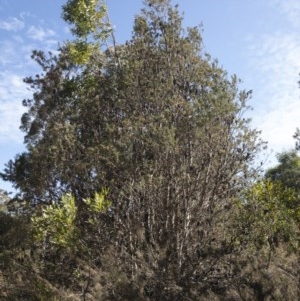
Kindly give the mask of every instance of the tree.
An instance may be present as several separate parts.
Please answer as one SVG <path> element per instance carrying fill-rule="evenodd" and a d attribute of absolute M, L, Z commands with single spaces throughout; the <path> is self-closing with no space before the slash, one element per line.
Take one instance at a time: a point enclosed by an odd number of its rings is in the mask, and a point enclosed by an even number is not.
<path fill-rule="evenodd" d="M 241 227 L 236 227 L 237 230 L 244 231 L 246 235 L 237 235 L 247 242 L 253 244 L 258 249 L 263 245 L 267 246 L 271 252 L 278 246 L 280 242 L 289 242 L 291 246 L 295 249 L 297 248 L 297 224 L 300 219 L 300 210 L 294 205 L 298 202 L 296 190 L 285 186 L 279 181 L 271 181 L 267 180 L 255 183 L 251 188 L 247 189 L 239 205 L 238 220 L 242 222 Z M 291 208 L 297 208 L 292 211 Z"/>
<path fill-rule="evenodd" d="M 63 7 L 63 16 L 65 20 L 73 25 L 72 31 L 77 38 L 73 41 L 69 41 L 59 49 L 60 54 L 56 56 L 50 53 L 48 58 L 42 51 L 33 51 L 32 57 L 40 66 L 45 75 L 25 78 L 25 82 L 33 89 L 33 100 L 23 100 L 23 105 L 28 108 L 28 112 L 23 115 L 21 121 L 21 129 L 26 133 L 25 140 L 28 151 L 22 154 L 18 154 L 15 159 L 8 162 L 5 173 L 1 175 L 4 180 L 11 181 L 22 193 L 22 198 L 27 199 L 35 204 L 39 202 L 51 202 L 56 199 L 60 199 L 62 195 L 70 190 L 68 175 L 72 173 L 68 167 L 63 176 L 58 174 L 68 164 L 77 160 L 84 161 L 83 154 L 87 143 L 81 146 L 75 140 L 75 136 L 81 131 L 80 126 L 75 128 L 76 119 L 81 118 L 78 114 L 81 109 L 79 103 L 84 100 L 80 98 L 87 90 L 91 90 L 94 72 L 101 68 L 101 61 L 97 62 L 98 67 L 92 70 L 91 66 L 93 62 L 91 55 L 98 56 L 100 44 L 98 39 L 102 40 L 111 31 L 107 22 L 106 6 L 100 1 L 70 0 Z M 83 163 L 76 166 L 85 172 L 88 167 Z M 76 182 L 84 181 L 78 173 L 74 177 Z M 73 183 L 72 192 L 76 195 L 76 188 L 77 184 Z M 45 160 L 38 161 L 37 156 L 46 156 Z M 55 161 L 61 156 L 60 164 Z M 47 193 L 43 190 L 47 185 Z M 86 173 L 92 173 L 92 168 Z M 94 156 L 91 152 L 88 156 Z M 75 158 L 73 152 L 77 153 Z M 51 148 L 47 143 L 52 144 Z"/>
<path fill-rule="evenodd" d="M 85 64 L 93 52 L 97 50 L 101 45 L 101 42 L 105 42 L 111 35 L 115 46 L 115 38 L 110 24 L 105 2 L 101 0 L 68 0 L 66 4 L 63 7 L 63 19 L 71 25 L 71 31 L 76 38 L 74 42 L 69 42 L 66 44 L 71 60 L 77 64 Z"/>
<path fill-rule="evenodd" d="M 300 158 L 298 155 L 296 150 L 290 150 L 290 151 L 277 154 L 277 157 L 279 164 L 276 166 L 267 170 L 265 174 L 266 179 L 270 179 L 272 181 L 279 181 L 285 186 L 293 189 L 300 193 Z"/>
<path fill-rule="evenodd" d="M 299 129 L 297 129 L 295 135 L 293 136 L 296 140 L 296 145 L 295 150 L 291 150 L 287 152 L 279 153 L 277 156 L 279 163 L 278 165 L 266 171 L 265 178 L 268 179 L 274 183 L 278 183 L 282 185 L 285 189 L 289 189 L 294 190 L 295 195 L 293 203 L 287 199 L 283 199 L 282 201 L 285 207 L 292 213 L 292 217 L 291 222 L 296 224 L 298 232 L 299 234 L 300 208 L 300 158 L 297 153 L 299 150 Z M 298 250 L 297 255 L 298 259 L 297 266 L 297 275 L 296 279 L 298 279 L 298 290 L 300 286 L 300 255 Z M 299 239 L 296 241 L 299 246 Z"/>
<path fill-rule="evenodd" d="M 1 211 L 6 212 L 7 210 L 7 206 L 6 206 L 10 199 L 10 197 L 9 197 L 7 192 L 4 190 L 0 189 L 0 213 Z"/>
<path fill-rule="evenodd" d="M 237 208 L 231 229 L 232 233 L 231 238 L 233 240 L 235 259 L 233 263 L 233 269 L 238 276 L 236 279 L 236 290 L 240 295 L 242 300 L 264 300 L 264 298 L 293 300 L 298 294 L 299 287 L 298 284 L 297 255 L 299 244 L 299 223 L 300 213 L 299 208 L 295 208 L 295 205 L 298 201 L 297 193 L 291 188 L 284 186 L 281 182 L 262 179 L 258 181 L 243 191 L 239 199 Z M 287 287 L 285 283 L 289 283 Z"/>
<path fill-rule="evenodd" d="M 113 261 L 102 260 L 102 270 L 115 271 L 113 285 L 106 287 L 107 300 L 140 298 L 154 300 L 194 299 L 204 292 L 223 290 L 235 280 L 233 274 L 227 275 L 230 264 L 229 255 L 233 247 L 227 231 L 230 224 L 231 214 L 242 189 L 246 187 L 256 174 L 256 169 L 251 167 L 257 153 L 262 146 L 257 131 L 250 128 L 248 119 L 243 118 L 251 92 L 238 90 L 239 80 L 234 76 L 230 77 L 223 69 L 202 50 L 202 41 L 198 28 L 183 30 L 181 17 L 177 7 L 173 8 L 168 0 L 147 0 L 140 15 L 135 18 L 132 38 L 124 44 L 103 50 L 97 46 L 98 34 L 93 35 L 96 42 L 78 50 L 75 40 L 76 56 L 68 44 L 59 49 L 59 54 L 46 56 L 43 52 L 35 51 L 32 56 L 42 68 L 44 74 L 24 80 L 33 88 L 33 99 L 23 101 L 28 111 L 23 115 L 21 128 L 24 132 L 27 151 L 9 162 L 1 178 L 10 181 L 20 190 L 23 198 L 36 202 L 58 202 L 64 194 L 71 193 L 75 200 L 77 223 L 80 230 L 86 230 L 87 209 L 85 201 L 104 187 L 109 187 L 110 206 L 106 213 L 99 215 L 99 225 L 85 232 L 84 242 L 94 253 L 95 258 L 105 259 L 102 250 L 109 250 L 113 256 Z M 70 6 L 65 7 L 65 19 L 72 24 L 80 43 L 88 43 L 87 35 L 99 32 L 99 23 L 89 23 L 92 16 L 96 15 L 95 1 L 79 1 L 69 1 Z M 216 266 L 222 266 L 221 272 L 216 273 Z M 91 9 L 84 13 L 86 5 L 91 5 Z M 125 296 L 125 290 L 131 291 L 131 296 Z M 83 30 L 80 23 L 83 19 Z"/>

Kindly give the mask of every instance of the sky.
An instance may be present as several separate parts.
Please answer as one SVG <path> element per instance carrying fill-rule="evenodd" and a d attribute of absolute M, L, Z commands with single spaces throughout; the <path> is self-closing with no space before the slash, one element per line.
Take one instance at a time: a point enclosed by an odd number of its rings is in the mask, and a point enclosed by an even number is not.
<path fill-rule="evenodd" d="M 194 26 L 201 25 L 203 40 L 203 50 L 218 60 L 220 66 L 227 70 L 229 75 L 236 74 L 242 81 L 240 88 L 253 91 L 253 95 L 249 103 L 254 109 L 247 114 L 252 118 L 251 126 L 262 131 L 261 137 L 268 142 L 266 168 L 276 164 L 276 153 L 288 150 L 294 147 L 293 135 L 297 127 L 300 127 L 300 90 L 298 86 L 300 67 L 300 0 L 178 0 L 173 2 L 179 4 L 179 10 L 184 13 L 184 26 Z M 62 0 L 0 0 L 0 170 L 5 169 L 5 164 L 18 153 L 24 151 L 23 134 L 19 129 L 21 116 L 25 110 L 22 106 L 22 100 L 32 95 L 23 82 L 23 78 L 40 73 L 37 65 L 30 58 L 32 50 L 56 51 L 58 45 L 70 37 L 68 26 L 61 18 L 61 6 L 66 2 Z M 110 20 L 114 27 L 118 43 L 122 43 L 131 37 L 134 16 L 139 13 L 143 0 L 107 0 Z M 11 191 L 11 185 L 0 180 L 0 189 Z"/>

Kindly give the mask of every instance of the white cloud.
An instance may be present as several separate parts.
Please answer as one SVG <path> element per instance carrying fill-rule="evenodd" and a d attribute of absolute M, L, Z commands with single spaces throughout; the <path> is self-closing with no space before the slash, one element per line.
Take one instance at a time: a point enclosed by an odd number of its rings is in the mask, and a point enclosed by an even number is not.
<path fill-rule="evenodd" d="M 1 54 L 0 59 L 0 64 L 3 66 L 12 62 L 13 62 L 13 60 L 16 48 L 15 49 L 15 44 L 10 41 L 1 41 L 0 44 L 0 50 Z"/>
<path fill-rule="evenodd" d="M 15 32 L 23 29 L 25 25 L 24 22 L 16 18 L 9 18 L 5 21 L 1 21 L 0 24 L 0 28 L 9 31 L 15 31 Z"/>
<path fill-rule="evenodd" d="M 24 11 L 20 13 L 20 17 L 23 19 L 24 19 L 28 17 L 36 19 L 37 17 L 35 15 L 28 11 Z"/>
<path fill-rule="evenodd" d="M 253 115 L 253 122 L 258 128 L 262 130 L 262 137 L 269 142 L 269 147 L 276 153 L 294 147 L 294 142 L 292 137 L 296 127 L 300 127 L 300 92 L 298 88 L 298 84 L 300 68 L 300 42 L 297 34 L 293 33 L 287 34 L 283 32 L 278 33 L 261 36 L 255 40 L 251 40 L 251 46 L 249 49 L 249 65 L 255 78 L 253 79 L 254 85 L 254 99 L 255 101 Z M 260 88 L 255 90 L 255 83 Z"/>
<path fill-rule="evenodd" d="M 300 17 L 299 19 L 300 11 L 300 1 L 298 0 L 283 0 L 285 1 L 279 0 L 274 0 L 270 2 L 272 4 L 270 5 L 276 6 L 278 7 L 280 12 L 285 15 L 288 21 L 295 26 L 298 27 L 300 26 Z"/>
<path fill-rule="evenodd" d="M 30 70 L 29 67 L 37 65 L 32 61 L 31 56 L 33 49 L 40 49 L 41 47 L 35 44 L 25 43 L 22 37 L 16 36 L 12 36 L 10 40 L 6 40 L 0 41 L 0 51 L 1 55 L 0 58 L 1 70 L 2 72 L 9 69 L 12 73 L 13 71 L 20 72 L 20 70 Z"/>
<path fill-rule="evenodd" d="M 276 16 L 278 23 L 278 27 L 261 33 L 253 33 L 247 37 L 245 41 L 248 46 L 248 54 L 247 59 L 249 72 L 247 81 L 254 90 L 253 104 L 254 108 L 252 116 L 254 125 L 258 128 L 262 130 L 262 138 L 268 141 L 269 147 L 273 152 L 268 166 L 273 165 L 277 162 L 274 154 L 293 148 L 295 144 L 292 137 L 297 127 L 300 127 L 300 92 L 298 82 L 300 79 L 299 75 L 300 69 L 300 42 L 299 38 L 300 20 L 300 0 L 269 0 L 270 10 Z"/>
<path fill-rule="evenodd" d="M 6 71 L 0 73 L 0 93 L 1 97 L 0 102 L 0 143 L 7 143 L 11 142 L 19 144 L 23 143 L 23 136 L 19 129 L 20 123 L 20 119 L 24 110 L 21 104 L 22 100 L 29 96 L 29 92 L 26 86 L 23 82 L 22 77 L 10 72 Z"/>
<path fill-rule="evenodd" d="M 9 40 L 0 41 L 0 50 L 1 54 L 0 59 L 0 63 L 2 67 L 0 70 L 0 144 L 5 145 L 9 144 L 16 145 L 22 145 L 23 141 L 23 134 L 19 129 L 21 117 L 26 108 L 22 107 L 22 101 L 23 99 L 32 97 L 32 92 L 28 91 L 28 86 L 23 83 L 23 78 L 36 74 L 41 72 L 41 71 L 37 63 L 33 61 L 30 57 L 33 49 L 45 49 L 49 50 L 50 45 L 54 48 L 55 41 L 47 36 L 51 36 L 55 33 L 50 30 L 44 31 L 38 27 L 36 31 L 31 26 L 32 30 L 31 32 L 35 37 L 36 39 L 29 41 L 19 35 L 11 35 Z"/>
<path fill-rule="evenodd" d="M 0 63 L 2 67 L 0 70 L 0 145 L 8 145 L 8 144 L 21 146 L 23 143 L 23 138 L 24 134 L 19 129 L 21 115 L 27 110 L 22 105 L 22 101 L 23 99 L 32 97 L 32 92 L 28 91 L 28 86 L 23 82 L 23 78 L 40 72 L 39 66 L 30 57 L 33 49 L 45 49 L 49 50 L 49 47 L 54 48 L 57 43 L 53 38 L 55 34 L 54 30 L 46 29 L 46 30 L 39 26 L 30 26 L 27 32 L 28 36 L 31 40 L 26 39 L 26 36 L 21 36 L 19 33 L 11 35 L 5 40 L 0 41 L 0 50 L 1 54 L 0 59 Z"/>
<path fill-rule="evenodd" d="M 34 40 L 43 41 L 47 39 L 56 35 L 54 31 L 49 29 L 44 29 L 39 26 L 35 26 L 31 25 L 27 32 L 28 37 Z"/>

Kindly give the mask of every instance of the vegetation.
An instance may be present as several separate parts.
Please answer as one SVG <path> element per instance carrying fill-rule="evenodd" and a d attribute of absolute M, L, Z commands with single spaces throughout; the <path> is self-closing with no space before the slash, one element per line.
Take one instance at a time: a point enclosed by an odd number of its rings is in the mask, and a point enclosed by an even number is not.
<path fill-rule="evenodd" d="M 7 203 L 8 203 L 10 199 L 7 192 L 1 189 L 0 190 L 0 213 L 1 211 L 6 212 L 7 210 Z"/>
<path fill-rule="evenodd" d="M 250 121 L 244 117 L 251 92 L 240 90 L 238 77 L 229 75 L 202 50 L 202 40 L 198 28 L 182 29 L 182 19 L 177 6 L 173 7 L 168 0 L 147 0 L 141 13 L 136 16 L 131 40 L 121 45 L 116 44 L 104 2 L 95 0 L 69 0 L 63 8 L 63 17 L 70 25 L 75 38 L 61 46 L 57 54 L 48 54 L 35 50 L 32 56 L 42 69 L 42 74 L 24 79 L 34 92 L 32 98 L 22 101 L 27 110 L 22 117 L 21 127 L 25 135 L 26 151 L 9 162 L 0 177 L 12 183 L 20 192 L 11 202 L 31 209 L 14 215 L 0 214 L 0 281 L 0 300 L 232 300 L 296 300 L 300 286 L 298 262 L 299 194 L 294 172 L 290 182 L 285 181 L 286 175 L 297 170 L 299 160 L 295 152 L 292 162 L 279 155 L 279 166 L 269 170 L 263 179 L 259 177 L 260 166 L 255 166 L 256 155 L 264 146 L 257 130 L 251 128 Z"/>

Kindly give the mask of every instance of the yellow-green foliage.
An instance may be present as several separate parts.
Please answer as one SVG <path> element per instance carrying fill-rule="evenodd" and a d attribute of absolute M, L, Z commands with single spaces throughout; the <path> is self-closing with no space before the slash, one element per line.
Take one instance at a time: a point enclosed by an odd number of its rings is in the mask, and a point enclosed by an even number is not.
<path fill-rule="evenodd" d="M 73 63 L 80 65 L 86 64 L 92 53 L 101 46 L 98 42 L 106 40 L 111 32 L 111 27 L 107 19 L 107 11 L 105 3 L 99 0 L 69 0 L 63 7 L 63 16 L 65 21 L 72 25 L 71 31 L 76 37 L 75 41 L 66 43 L 67 49 L 69 53 L 70 59 Z"/>
<path fill-rule="evenodd" d="M 101 193 L 95 193 L 95 194 L 94 198 L 88 198 L 84 200 L 88 207 L 91 212 L 98 213 L 106 211 L 111 205 L 111 203 L 110 201 L 106 199 L 106 197 L 109 191 L 108 189 L 102 189 Z"/>
<path fill-rule="evenodd" d="M 60 204 L 50 205 L 44 208 L 41 215 L 36 215 L 32 218 L 35 237 L 36 241 L 42 241 L 47 240 L 51 243 L 65 247 L 72 246 L 79 234 L 79 230 L 76 225 L 75 221 L 78 209 L 76 205 L 75 198 L 71 194 L 67 194 L 62 197 Z M 111 203 L 106 198 L 109 189 L 104 189 L 99 193 L 95 193 L 94 198 L 88 198 L 84 200 L 91 215 L 89 218 L 88 222 L 93 222 L 94 218 L 94 214 L 106 211 L 109 207 Z"/>
<path fill-rule="evenodd" d="M 74 64 L 83 65 L 87 62 L 95 49 L 96 49 L 97 45 L 96 45 L 82 41 L 78 41 L 72 42 L 68 42 L 66 45 L 70 59 Z"/>
<path fill-rule="evenodd" d="M 105 23 L 103 19 L 106 13 L 106 7 L 102 1 L 96 0 L 69 0 L 63 7 L 63 13 L 64 20 L 74 26 L 71 29 L 72 33 L 81 38 L 85 38 L 92 33 L 95 37 L 101 37 L 101 33 L 105 26 Z"/>
<path fill-rule="evenodd" d="M 106 197 L 108 193 L 108 189 L 102 189 L 101 193 L 95 193 L 95 194 L 94 198 L 90 198 L 84 199 L 85 203 L 87 204 L 90 215 L 88 221 L 91 224 L 96 224 L 97 220 L 97 214 L 103 212 L 104 212 L 111 206 L 111 202 L 110 201 L 106 199 Z"/>
<path fill-rule="evenodd" d="M 60 204 L 50 205 L 43 209 L 41 216 L 36 215 L 32 219 L 34 227 L 35 237 L 37 241 L 42 241 L 48 238 L 51 243 L 63 246 L 67 246 L 75 239 L 76 235 L 76 230 L 75 221 L 77 210 L 74 197 L 69 194 L 67 194 L 62 197 Z"/>
<path fill-rule="evenodd" d="M 240 204 L 239 215 L 240 225 L 243 229 L 243 233 L 255 244 L 259 246 L 266 244 L 272 246 L 276 244 L 281 240 L 290 242 L 292 246 L 297 246 L 297 225 L 299 224 L 300 212 L 298 207 L 293 205 L 297 203 L 297 194 L 293 189 L 283 186 L 283 184 L 279 182 L 265 181 L 259 181 L 246 191 Z"/>

